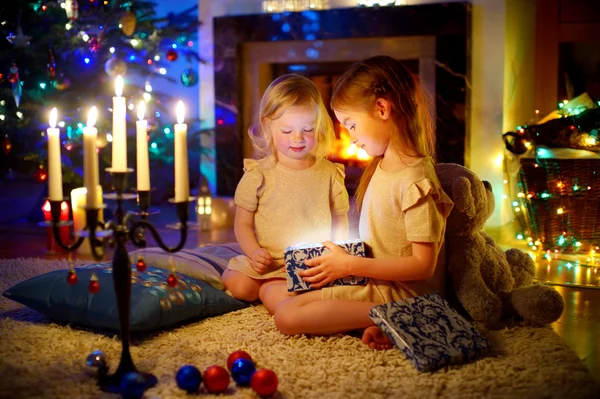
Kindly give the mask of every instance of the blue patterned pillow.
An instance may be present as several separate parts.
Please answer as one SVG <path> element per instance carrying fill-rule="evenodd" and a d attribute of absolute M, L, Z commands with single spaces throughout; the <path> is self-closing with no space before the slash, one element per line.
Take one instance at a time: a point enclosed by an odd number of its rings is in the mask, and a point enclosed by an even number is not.
<path fill-rule="evenodd" d="M 237 243 L 226 244 L 213 245 L 197 248 L 183 249 L 175 253 L 168 253 L 158 247 L 153 247 L 137 250 L 130 253 L 130 257 L 132 265 L 136 264 L 138 256 L 142 256 L 147 264 L 159 268 L 169 270 L 174 267 L 176 271 L 196 279 L 204 281 L 216 288 L 220 290 L 226 290 L 221 278 L 221 276 L 226 268 L 230 259 L 243 253 L 240 247 Z"/>
<path fill-rule="evenodd" d="M 68 270 L 58 270 L 34 277 L 15 285 L 3 293 L 4 296 L 39 312 L 53 320 L 83 326 L 115 330 L 119 329 L 118 316 L 111 264 L 107 262 L 87 265 L 75 269 L 79 281 L 72 286 L 66 282 Z M 248 307 L 247 303 L 235 299 L 204 281 L 176 272 L 178 283 L 173 289 L 165 283 L 171 271 L 150 266 L 143 272 L 137 271 L 134 265 L 132 272 L 131 309 L 131 331 L 150 331 L 218 315 Z M 97 276 L 100 287 L 99 293 L 93 294 L 88 291 L 88 285 L 93 273 Z"/>

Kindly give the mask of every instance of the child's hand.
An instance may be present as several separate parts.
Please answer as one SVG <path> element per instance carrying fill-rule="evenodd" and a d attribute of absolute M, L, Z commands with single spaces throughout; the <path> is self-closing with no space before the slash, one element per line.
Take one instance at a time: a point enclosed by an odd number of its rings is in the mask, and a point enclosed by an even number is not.
<path fill-rule="evenodd" d="M 252 253 L 251 262 L 251 266 L 258 274 L 263 274 L 267 271 L 268 267 L 272 262 L 272 257 L 270 253 L 266 249 L 262 248 L 258 248 Z"/>
<path fill-rule="evenodd" d="M 302 277 L 304 281 L 311 283 L 311 288 L 320 288 L 337 279 L 350 275 L 349 266 L 352 254 L 350 255 L 340 247 L 329 241 L 327 241 L 322 244 L 331 251 L 330 253 L 311 259 L 305 261 L 304 264 L 310 267 L 310 269 L 300 271 L 298 275 Z"/>

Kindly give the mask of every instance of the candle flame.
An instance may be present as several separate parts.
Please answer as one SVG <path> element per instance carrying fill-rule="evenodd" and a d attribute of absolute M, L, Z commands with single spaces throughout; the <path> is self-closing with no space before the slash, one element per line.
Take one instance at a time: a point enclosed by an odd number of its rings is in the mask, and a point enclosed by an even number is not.
<path fill-rule="evenodd" d="M 97 109 L 94 105 L 89 111 L 88 115 L 87 126 L 90 127 L 94 127 L 95 123 L 96 125 L 97 117 Z"/>
<path fill-rule="evenodd" d="M 182 100 L 178 101 L 176 109 L 177 119 L 178 124 L 182 124 L 184 121 L 184 106 Z"/>
<path fill-rule="evenodd" d="M 141 101 L 138 106 L 137 113 L 138 118 L 139 120 L 143 120 L 144 119 L 145 109 L 145 102 L 143 101 Z"/>
<path fill-rule="evenodd" d="M 57 123 L 57 109 L 55 106 L 51 111 L 49 120 L 49 124 L 51 128 L 55 128 Z"/>
<path fill-rule="evenodd" d="M 123 78 L 120 76 L 122 75 L 118 75 L 115 82 L 115 92 L 116 96 L 121 97 L 123 92 L 123 85 L 124 87 Z"/>

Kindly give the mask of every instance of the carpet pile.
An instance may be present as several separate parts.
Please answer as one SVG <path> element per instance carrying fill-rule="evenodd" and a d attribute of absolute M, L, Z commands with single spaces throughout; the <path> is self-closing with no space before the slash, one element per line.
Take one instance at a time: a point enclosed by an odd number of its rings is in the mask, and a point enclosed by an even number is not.
<path fill-rule="evenodd" d="M 338 335 L 328 337 L 284 336 L 277 331 L 271 318 L 261 305 L 213 318 L 195 322 L 175 329 L 133 338 L 132 355 L 138 369 L 155 373 L 159 380 L 158 385 L 146 392 L 146 398 L 187 398 L 191 397 L 177 388 L 175 377 L 178 368 L 185 364 L 193 364 L 202 370 L 213 364 L 225 366 L 228 354 L 236 350 L 245 350 L 253 356 L 258 367 L 273 369 L 279 377 L 278 398 L 496 398 L 587 398 L 600 397 L 600 388 L 578 357 L 549 327 L 518 326 L 483 333 L 492 343 L 493 351 L 490 356 L 468 364 L 449 367 L 430 374 L 418 373 L 399 350 L 371 351 L 355 337 Z M 117 395 L 99 392 L 91 371 L 84 363 L 87 355 L 98 348 L 107 354 L 111 372 L 115 370 L 120 353 L 120 341 L 111 333 L 86 330 L 54 323 L 43 316 L 8 299 L 0 296 L 0 398 L 113 398 Z M 66 262 L 23 258 L 0 260 L 0 291 L 30 277 L 67 266 Z M 231 382 L 227 398 L 257 398 L 250 388 L 240 388 Z M 201 397 L 211 397 L 202 391 Z"/>

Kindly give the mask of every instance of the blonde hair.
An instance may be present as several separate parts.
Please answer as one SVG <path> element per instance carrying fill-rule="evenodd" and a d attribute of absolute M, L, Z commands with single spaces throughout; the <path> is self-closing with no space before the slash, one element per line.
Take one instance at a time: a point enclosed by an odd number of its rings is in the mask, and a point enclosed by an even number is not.
<path fill-rule="evenodd" d="M 314 130 L 315 146 L 312 152 L 317 159 L 326 157 L 335 138 L 332 120 L 329 116 L 318 90 L 312 81 L 300 75 L 294 74 L 286 74 L 274 80 L 268 87 L 261 100 L 257 124 L 249 129 L 249 133 L 253 146 L 259 157 L 271 155 L 276 153 L 272 132 L 268 127 L 266 121 L 279 119 L 284 112 L 293 107 L 316 107 L 317 117 Z"/>
<path fill-rule="evenodd" d="M 390 137 L 390 148 L 404 155 L 421 157 L 428 156 L 435 157 L 435 132 L 433 122 L 433 117 L 430 112 L 429 101 L 416 78 L 399 62 L 389 56 L 376 56 L 354 64 L 342 76 L 337 82 L 333 90 L 331 102 L 331 108 L 342 112 L 347 111 L 372 113 L 377 100 L 381 98 L 387 100 L 390 105 L 390 116 L 396 127 Z M 360 211 L 365 192 L 377 165 L 384 156 L 375 156 L 364 170 L 355 194 L 357 209 Z"/>

